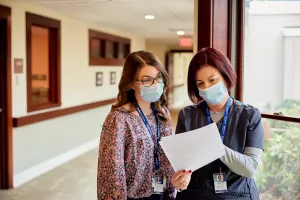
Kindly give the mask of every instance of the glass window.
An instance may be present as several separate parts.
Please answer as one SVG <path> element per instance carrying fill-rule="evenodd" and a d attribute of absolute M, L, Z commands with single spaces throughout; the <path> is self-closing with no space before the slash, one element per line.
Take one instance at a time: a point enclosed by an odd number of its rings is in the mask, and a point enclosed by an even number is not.
<path fill-rule="evenodd" d="M 265 132 L 265 148 L 262 157 L 262 161 L 258 170 L 255 176 L 257 186 L 262 200 L 295 200 L 299 198 L 300 194 L 300 150 L 300 124 L 298 123 L 287 122 L 275 120 L 263 119 L 263 123 Z"/>
<path fill-rule="evenodd" d="M 92 38 L 91 41 L 91 56 L 95 58 L 97 58 L 101 57 L 101 40 L 96 38 Z"/>
<path fill-rule="evenodd" d="M 114 58 L 114 42 L 110 41 L 106 41 L 106 52 L 105 57 L 108 58 Z"/>
<path fill-rule="evenodd" d="M 272 114 L 276 113 L 293 117 L 300 117 L 300 92 L 299 88 L 300 82 L 300 11 L 300 0 L 296 1 L 247 1 L 245 9 L 244 46 L 244 92 L 243 96 L 244 102 L 251 104 L 259 108 L 262 112 Z"/>
<path fill-rule="evenodd" d="M 32 92 L 31 105 L 35 106 L 49 102 L 49 91 L 50 87 L 49 80 L 49 30 L 50 29 L 36 26 L 32 26 L 31 29 L 31 80 Z"/>
<path fill-rule="evenodd" d="M 124 48 L 124 44 L 120 43 L 118 45 L 118 58 L 123 59 L 125 54 Z"/>

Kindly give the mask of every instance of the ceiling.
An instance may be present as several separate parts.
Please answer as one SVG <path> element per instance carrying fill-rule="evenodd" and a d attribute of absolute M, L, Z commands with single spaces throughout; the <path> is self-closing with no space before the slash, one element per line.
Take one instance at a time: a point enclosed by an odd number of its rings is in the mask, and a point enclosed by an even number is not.
<path fill-rule="evenodd" d="M 191 36 L 193 34 L 194 18 L 194 0 L 26 0 L 29 2 L 34 3 L 47 8 L 62 12 L 71 16 L 96 23 L 104 26 L 116 28 L 145 37 L 149 42 L 162 42 L 170 44 L 178 44 L 178 37 L 175 33 L 179 30 L 185 31 L 187 35 Z M 156 16 L 154 20 L 148 20 L 144 19 L 144 15 L 149 14 Z"/>

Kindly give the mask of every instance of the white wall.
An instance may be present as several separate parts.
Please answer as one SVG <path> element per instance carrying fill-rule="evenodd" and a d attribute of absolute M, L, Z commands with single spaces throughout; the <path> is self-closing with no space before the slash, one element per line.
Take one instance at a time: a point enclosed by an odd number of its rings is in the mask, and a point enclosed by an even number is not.
<path fill-rule="evenodd" d="M 298 33 L 297 35 L 289 36 L 285 36 L 284 39 L 284 59 L 283 88 L 283 99 L 288 99 L 299 100 L 300 102 L 300 88 L 299 90 L 300 82 L 300 77 L 299 79 L 300 73 L 300 28 L 298 28 Z"/>
<path fill-rule="evenodd" d="M 284 27 L 300 25 L 300 10 L 297 11 L 293 8 L 300 7 L 300 2 L 258 2 L 255 1 L 250 3 L 249 13 L 245 22 L 245 47 L 244 70 L 244 100 L 245 102 L 262 108 L 265 104 L 270 104 L 271 109 L 275 107 L 283 100 L 284 70 L 284 37 L 283 33 Z"/>
<path fill-rule="evenodd" d="M 117 93 L 117 84 L 113 85 L 109 84 L 110 71 L 116 71 L 117 79 L 121 77 L 122 67 L 118 66 L 112 67 L 105 66 L 89 67 L 88 54 L 88 29 L 98 30 L 117 35 L 131 39 L 131 51 L 135 51 L 145 49 L 145 39 L 135 35 L 117 30 L 110 29 L 67 16 L 67 15 L 26 3 L 20 0 L 1 0 L 1 4 L 12 8 L 12 59 L 17 58 L 23 58 L 25 63 L 24 74 L 18 75 L 12 74 L 13 117 L 25 116 L 33 113 L 27 113 L 26 72 L 26 53 L 25 12 L 29 12 L 56 19 L 61 21 L 61 92 L 62 108 L 74 106 L 107 99 L 115 98 Z M 45 121 L 13 129 L 14 174 L 20 175 L 22 172 L 65 152 L 71 150 L 88 141 L 99 138 L 101 129 L 100 125 L 103 123 L 105 117 L 110 109 L 110 106 L 103 107 L 94 109 L 66 116 Z M 95 72 L 102 71 L 104 76 L 104 84 L 100 87 L 95 87 Z"/>

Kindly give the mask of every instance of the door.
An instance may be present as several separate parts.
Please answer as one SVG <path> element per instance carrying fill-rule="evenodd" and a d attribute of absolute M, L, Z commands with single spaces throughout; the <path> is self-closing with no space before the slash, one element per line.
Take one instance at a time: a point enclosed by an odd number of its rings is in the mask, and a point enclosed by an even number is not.
<path fill-rule="evenodd" d="M 166 63 L 165 64 L 166 70 L 170 78 L 171 83 L 169 87 L 167 89 L 167 106 L 168 106 L 172 105 L 173 101 L 173 53 L 171 52 L 166 52 L 165 61 Z"/>
<path fill-rule="evenodd" d="M 11 103 L 12 105 L 11 96 L 11 58 L 10 47 L 11 43 L 10 36 L 10 9 L 6 7 L 0 6 L 0 189 L 6 189 L 14 187 L 12 181 L 13 176 L 12 169 L 12 126 Z"/>

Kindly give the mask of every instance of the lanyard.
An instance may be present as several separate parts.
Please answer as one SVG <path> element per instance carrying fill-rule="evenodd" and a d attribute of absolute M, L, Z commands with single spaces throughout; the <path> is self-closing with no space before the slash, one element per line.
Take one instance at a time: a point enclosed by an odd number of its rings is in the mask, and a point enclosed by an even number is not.
<path fill-rule="evenodd" d="M 224 144 L 224 140 L 226 135 L 226 130 L 228 119 L 228 115 L 230 106 L 232 101 L 231 97 L 230 96 L 226 104 L 224 115 L 222 122 L 221 131 L 221 138 Z M 211 118 L 209 108 L 207 104 L 205 109 L 206 113 L 206 117 L 209 124 L 213 123 Z"/>
<path fill-rule="evenodd" d="M 155 138 L 149 123 L 143 112 L 137 103 L 135 103 L 135 106 L 146 127 L 152 138 L 154 142 L 154 164 L 155 170 L 159 170 L 160 168 L 160 162 L 158 156 L 159 143 L 161 135 L 160 132 L 160 127 L 158 118 L 157 113 L 157 111 L 153 104 L 151 105 L 153 112 L 155 116 L 157 127 L 156 136 L 157 136 L 156 140 L 157 144 L 155 146 Z"/>

